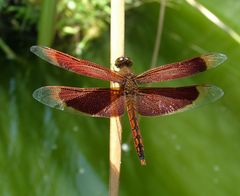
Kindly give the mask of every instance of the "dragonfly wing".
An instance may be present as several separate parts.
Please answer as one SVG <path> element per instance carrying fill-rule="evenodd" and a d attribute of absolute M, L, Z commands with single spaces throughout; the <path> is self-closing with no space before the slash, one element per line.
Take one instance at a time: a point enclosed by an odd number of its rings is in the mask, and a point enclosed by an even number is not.
<path fill-rule="evenodd" d="M 47 47 L 37 46 L 33 46 L 30 48 L 31 52 L 32 52 L 44 60 L 47 61 L 52 64 L 76 73 L 90 77 L 116 82 L 121 82 L 123 78 L 120 74 L 95 63 L 85 60 L 78 59 L 69 55 L 65 54 L 61 52 Z"/>
<path fill-rule="evenodd" d="M 182 87 L 172 88 L 143 88 L 139 89 L 139 94 L 138 92 L 136 106 L 138 113 L 144 116 L 150 116 L 167 115 L 191 109 L 207 103 L 212 102 L 218 99 L 223 95 L 223 91 L 219 88 L 215 86 L 209 85 L 199 85 L 195 86 Z"/>
<path fill-rule="evenodd" d="M 116 89 L 102 88 L 79 88 L 60 86 L 46 86 L 38 89 L 33 92 L 33 97 L 40 102 L 51 107 L 63 110 L 66 108 L 72 108 L 86 114 L 93 116 L 100 117 L 104 117 L 119 116 L 124 114 L 124 98 L 120 90 Z"/>
<path fill-rule="evenodd" d="M 225 61 L 227 59 L 226 55 L 219 53 L 215 53 L 211 54 L 203 55 L 202 56 L 175 63 L 165 65 L 154 68 L 147 71 L 137 76 L 136 79 L 137 83 L 141 84 L 142 83 L 147 83 L 164 81 L 171 80 L 179 78 L 181 78 L 193 75 L 211 68 L 213 68 Z"/>

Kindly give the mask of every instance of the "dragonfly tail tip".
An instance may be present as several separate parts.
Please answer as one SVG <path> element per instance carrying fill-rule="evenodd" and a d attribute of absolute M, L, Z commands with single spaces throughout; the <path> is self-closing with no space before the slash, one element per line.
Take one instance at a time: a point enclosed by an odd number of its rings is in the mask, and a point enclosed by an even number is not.
<path fill-rule="evenodd" d="M 145 166 L 146 165 L 146 161 L 143 159 L 141 160 L 140 161 L 142 166 Z"/>

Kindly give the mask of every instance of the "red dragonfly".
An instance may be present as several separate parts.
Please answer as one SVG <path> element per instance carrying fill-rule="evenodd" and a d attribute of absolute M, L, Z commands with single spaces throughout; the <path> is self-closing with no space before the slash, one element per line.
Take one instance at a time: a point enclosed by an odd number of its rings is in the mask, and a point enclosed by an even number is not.
<path fill-rule="evenodd" d="M 119 116 L 123 115 L 126 108 L 129 119 L 135 147 L 142 166 L 146 164 L 144 156 L 144 147 L 138 121 L 138 114 L 145 116 L 150 116 L 167 115 L 194 108 L 200 105 L 217 100 L 223 95 L 223 91 L 218 87 L 211 85 L 196 85 L 180 87 L 170 87 L 144 88 L 137 86 L 141 84 L 166 81 L 189 76 L 215 67 L 225 61 L 227 57 L 224 54 L 216 53 L 204 55 L 179 62 L 160 66 L 149 70 L 139 75 L 135 75 L 131 70 L 132 62 L 128 57 L 120 57 L 116 59 L 115 64 L 120 70 L 116 72 L 95 63 L 85 60 L 78 59 L 71 56 L 47 47 L 36 46 L 32 46 L 30 50 L 36 55 L 52 64 L 76 73 L 81 75 L 119 83 L 119 88 L 79 88 L 63 86 L 48 86 L 42 87 L 34 91 L 33 97 L 37 100 L 48 106 L 62 110 L 66 108 L 72 108 L 94 117 L 106 117 Z"/>

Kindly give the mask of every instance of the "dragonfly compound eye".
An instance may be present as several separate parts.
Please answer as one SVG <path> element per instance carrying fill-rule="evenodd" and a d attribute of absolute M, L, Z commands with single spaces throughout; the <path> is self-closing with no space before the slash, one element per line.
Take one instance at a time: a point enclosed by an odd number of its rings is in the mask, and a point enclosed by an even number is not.
<path fill-rule="evenodd" d="M 125 66 L 127 67 L 131 67 L 133 63 L 132 62 L 130 58 L 129 57 L 125 57 L 124 56 L 117 58 L 115 62 L 115 66 L 119 68 L 121 68 Z"/>

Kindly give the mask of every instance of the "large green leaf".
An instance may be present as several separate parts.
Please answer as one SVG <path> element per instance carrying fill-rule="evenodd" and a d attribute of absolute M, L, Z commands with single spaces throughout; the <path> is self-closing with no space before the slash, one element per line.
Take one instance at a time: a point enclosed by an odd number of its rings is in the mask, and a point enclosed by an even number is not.
<path fill-rule="evenodd" d="M 199 83 L 212 83 L 222 88 L 225 93 L 224 97 L 215 103 L 187 112 L 169 116 L 150 118 L 141 117 L 140 124 L 145 146 L 147 166 L 141 167 L 132 142 L 128 120 L 126 116 L 122 119 L 123 129 L 123 143 L 128 144 L 129 150 L 123 152 L 122 157 L 120 189 L 120 195 L 167 195 L 174 196 L 182 195 L 186 196 L 227 195 L 240 195 L 239 183 L 240 179 L 240 172 L 238 168 L 240 163 L 240 119 L 240 94 L 239 87 L 240 69 L 238 69 L 240 47 L 238 37 L 231 36 L 233 31 L 236 35 L 240 34 L 239 20 L 240 16 L 240 2 L 236 1 L 202 0 L 198 2 L 216 16 L 224 24 L 224 28 L 211 21 L 208 15 L 203 14 L 199 6 L 193 6 L 195 1 L 189 0 L 171 4 L 166 10 L 161 49 L 159 53 L 158 64 L 164 64 L 180 60 L 207 52 L 222 52 L 228 56 L 228 61 L 217 68 L 193 77 L 163 84 L 164 85 L 183 85 Z M 59 69 L 43 62 L 35 56 L 29 54 L 21 57 L 22 61 L 14 62 L 1 60 L 0 101 L 0 195 L 89 195 L 107 195 L 108 185 L 109 165 L 108 161 L 109 119 L 93 118 L 73 113 L 64 112 L 45 107 L 34 100 L 31 95 L 34 89 L 46 85 L 62 85 L 88 87 L 108 86 L 108 83 L 75 75 Z M 148 3 L 141 6 L 129 9 L 126 14 L 126 54 L 131 57 L 135 63 L 134 70 L 139 73 L 150 68 L 151 58 L 154 46 L 159 7 L 158 3 Z M 100 39 L 94 41 L 84 54 L 84 58 L 107 65 L 109 61 L 109 32 L 105 32 Z"/>

